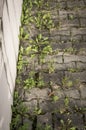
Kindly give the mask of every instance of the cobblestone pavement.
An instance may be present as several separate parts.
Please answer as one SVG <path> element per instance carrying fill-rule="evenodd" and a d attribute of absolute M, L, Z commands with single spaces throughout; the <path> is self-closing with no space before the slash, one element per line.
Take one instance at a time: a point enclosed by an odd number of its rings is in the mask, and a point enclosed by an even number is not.
<path fill-rule="evenodd" d="M 47 11 L 45 12 L 50 12 L 52 20 L 53 20 L 54 24 L 54 28 L 50 29 L 50 32 L 43 30 L 41 33 L 45 36 L 49 37 L 53 50 L 57 49 L 59 50 L 57 55 L 54 55 L 49 58 L 54 59 L 54 62 L 55 72 L 50 74 L 50 76 L 48 74 L 44 74 L 45 82 L 48 82 L 50 77 L 51 78 L 54 84 L 53 84 L 51 88 L 49 87 L 41 88 L 43 89 L 37 88 L 33 88 L 27 91 L 24 91 L 23 96 L 24 102 L 29 108 L 29 115 L 30 113 L 32 117 L 33 115 L 33 120 L 27 119 L 23 120 L 30 123 L 28 130 L 34 130 L 41 125 L 41 129 L 45 127 L 46 125 L 48 126 L 46 127 L 51 126 L 52 130 L 85 130 L 86 128 L 86 0 L 48 0 L 49 8 L 45 6 L 42 10 Z M 38 30 L 33 26 L 35 25 L 31 25 L 29 32 L 29 34 L 33 39 L 38 32 Z M 27 77 L 29 70 L 27 70 L 22 74 L 23 80 Z M 39 110 L 39 114 L 34 116 L 34 112 L 37 106 Z M 25 47 L 26 45 L 27 47 L 27 41 L 21 41 L 21 45 Z M 33 7 L 32 14 L 35 15 L 36 11 Z M 27 58 L 24 55 L 23 58 Z M 51 98 L 53 97 L 54 99 Z"/>

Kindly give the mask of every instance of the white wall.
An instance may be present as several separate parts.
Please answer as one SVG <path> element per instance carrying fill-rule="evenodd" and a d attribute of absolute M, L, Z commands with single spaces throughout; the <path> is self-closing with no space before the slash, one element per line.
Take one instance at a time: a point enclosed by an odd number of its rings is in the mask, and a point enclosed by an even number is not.
<path fill-rule="evenodd" d="M 1 42 L 0 51 L 0 130 L 10 130 L 9 125 L 10 125 L 11 117 L 11 106 L 13 98 L 13 93 L 15 85 L 16 71 L 16 64 L 18 55 L 19 43 L 18 35 L 19 33 L 20 20 L 22 5 L 22 1 L 24 0 L 0 0 L 0 4 L 4 2 L 4 4 L 2 4 L 2 9 L 0 15 L 2 23 L 0 26 L 0 44 Z"/>

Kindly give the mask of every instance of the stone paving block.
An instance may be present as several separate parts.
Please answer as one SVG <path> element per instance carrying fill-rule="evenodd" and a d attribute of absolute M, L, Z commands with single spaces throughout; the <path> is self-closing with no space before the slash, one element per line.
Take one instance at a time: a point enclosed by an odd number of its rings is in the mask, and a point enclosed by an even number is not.
<path fill-rule="evenodd" d="M 70 62 L 72 63 L 66 63 L 58 64 L 54 64 L 56 70 L 64 70 L 62 71 L 68 70 L 72 68 L 72 69 L 76 69 L 76 67 L 75 62 Z"/>
<path fill-rule="evenodd" d="M 37 100 L 35 99 L 33 100 L 29 100 L 31 101 L 24 102 L 25 106 L 28 108 L 28 112 L 31 116 L 35 114 L 34 113 L 37 107 Z"/>
<path fill-rule="evenodd" d="M 39 101 L 39 107 L 42 111 L 42 113 L 43 113 L 51 112 L 53 110 L 53 106 L 52 105 L 51 100 L 49 100 L 45 99 L 47 100 L 41 99 Z"/>
<path fill-rule="evenodd" d="M 52 60 L 53 61 L 53 63 L 62 63 L 63 61 L 62 61 L 62 55 L 59 55 L 58 54 L 50 57 L 50 59 L 54 59 Z M 47 61 L 49 61 L 47 60 Z M 48 57 L 49 58 L 49 57 Z"/>
<path fill-rule="evenodd" d="M 80 26 L 79 21 L 77 18 L 72 19 L 74 20 L 68 20 L 68 26 L 73 27 L 79 27 Z"/>
<path fill-rule="evenodd" d="M 55 35 L 59 36 L 58 35 L 64 36 L 62 35 L 67 36 L 71 35 L 70 34 L 70 30 L 64 29 L 65 28 L 61 29 L 58 30 L 56 29 L 52 29 L 51 28 L 50 33 L 52 36 L 57 36 Z"/>
<path fill-rule="evenodd" d="M 60 98 L 64 98 L 65 96 L 64 92 L 62 91 L 64 90 L 58 89 L 57 91 L 56 89 L 54 95 L 58 97 L 59 98 L 58 101 Z"/>
<path fill-rule="evenodd" d="M 79 88 L 81 96 L 82 99 L 86 99 L 86 85 L 82 85 L 82 83 Z"/>
<path fill-rule="evenodd" d="M 63 71 L 56 70 L 55 69 L 56 73 L 46 74 L 48 73 L 43 74 L 44 80 L 47 85 L 50 81 L 50 80 L 54 83 L 62 85 L 60 84 L 62 84 L 63 72 Z"/>
<path fill-rule="evenodd" d="M 60 36 L 53 36 L 55 37 L 52 36 L 48 39 L 50 39 L 51 43 L 52 44 L 60 41 Z"/>
<path fill-rule="evenodd" d="M 81 106 L 84 108 L 86 108 L 86 99 L 83 100 L 82 98 L 81 102 Z"/>
<path fill-rule="evenodd" d="M 62 42 L 62 41 L 66 44 L 70 45 L 72 43 L 70 42 L 69 42 L 71 37 L 69 36 L 61 36 L 61 44 Z"/>
<path fill-rule="evenodd" d="M 58 17 L 57 9 L 54 9 L 51 13 L 50 11 L 51 18 L 54 20 L 56 20 Z"/>
<path fill-rule="evenodd" d="M 61 38 L 61 42 L 57 42 L 53 44 L 52 45 L 54 49 L 55 51 L 55 49 L 59 49 L 63 51 L 64 49 L 68 49 L 68 48 L 72 47 L 72 46 L 71 42 L 66 42 L 67 39 L 65 38 L 63 41 Z"/>
<path fill-rule="evenodd" d="M 80 70 L 84 70 L 85 69 L 86 71 L 86 63 L 79 62 L 75 63 L 77 64 L 77 68 L 82 69 Z"/>
<path fill-rule="evenodd" d="M 50 62 L 55 63 L 62 63 L 63 62 L 62 59 L 62 55 L 61 55 L 55 54 L 57 55 L 47 56 L 46 55 L 45 62 L 48 63 Z"/>
<path fill-rule="evenodd" d="M 78 7 L 78 8 L 83 7 L 85 7 L 84 2 L 85 1 L 79 0 L 74 1 L 76 0 L 69 0 L 71 1 L 67 1 L 67 5 L 69 9 L 70 7 L 70 9 Z"/>
<path fill-rule="evenodd" d="M 78 50 L 81 49 L 79 50 L 84 49 L 86 50 L 86 42 L 79 42 L 77 43 L 76 43 L 72 46 L 76 49 Z"/>
<path fill-rule="evenodd" d="M 71 26 L 72 27 L 78 28 L 80 26 L 79 21 L 77 18 L 75 18 L 71 20 L 64 19 L 66 20 L 62 19 L 64 20 L 61 20 L 61 26 L 60 24 L 61 28 L 69 28 L 69 30 Z"/>
<path fill-rule="evenodd" d="M 80 99 L 76 99 L 70 98 L 69 103 L 69 107 L 70 107 L 72 112 L 76 111 L 76 107 L 80 108 L 82 105 Z"/>
<path fill-rule="evenodd" d="M 71 31 L 72 36 L 77 35 L 86 35 L 86 28 L 72 28 Z"/>
<path fill-rule="evenodd" d="M 86 8 L 84 8 L 81 10 L 82 9 L 78 10 L 78 14 L 80 18 L 86 18 L 86 14 L 85 11 L 86 13 Z M 85 15 L 82 15 L 83 14 Z"/>
<path fill-rule="evenodd" d="M 40 129 L 41 128 L 45 128 L 47 124 L 48 125 L 52 127 L 52 117 L 51 113 L 47 113 L 44 115 L 39 115 L 37 118 L 37 126 L 40 126 L 41 125 Z"/>
<path fill-rule="evenodd" d="M 77 36 L 71 36 L 71 41 L 74 43 L 82 42 L 83 41 L 82 38 L 84 36 L 80 35 L 75 35 Z"/>
<path fill-rule="evenodd" d="M 81 27 L 86 27 L 86 18 L 84 18 L 82 19 L 81 17 L 80 21 Z"/>
<path fill-rule="evenodd" d="M 32 130 L 32 124 L 33 122 L 27 118 L 23 119 L 24 126 L 25 124 L 28 125 L 28 130 Z"/>
<path fill-rule="evenodd" d="M 65 10 L 63 11 L 64 10 L 59 10 L 59 16 L 60 20 L 63 19 L 67 19 L 67 15 L 69 13 Z"/>
<path fill-rule="evenodd" d="M 59 1 L 57 8 L 58 7 L 57 9 L 63 9 L 63 10 L 67 9 L 67 2 L 62 0 L 63 1 Z"/>
<path fill-rule="evenodd" d="M 62 71 L 57 71 L 56 69 L 56 73 L 51 74 L 50 77 L 52 82 L 60 85 L 62 84 L 62 80 L 64 75 L 64 72 Z"/>
<path fill-rule="evenodd" d="M 51 106 L 52 112 L 54 112 L 58 113 L 58 112 L 65 109 L 64 98 L 65 97 L 61 98 L 60 98 L 56 101 L 55 102 L 53 101 L 51 105 L 53 106 Z"/>
<path fill-rule="evenodd" d="M 75 99 L 80 99 L 80 96 L 79 91 L 74 89 L 75 90 L 69 90 L 64 92 L 67 97 Z"/>
<path fill-rule="evenodd" d="M 66 77 L 70 77 L 71 79 L 76 81 L 79 82 L 86 82 L 86 71 L 78 72 L 73 72 L 75 73 L 69 72 L 66 71 L 65 74 Z M 76 85 L 76 84 L 75 83 L 75 85 Z"/>
<path fill-rule="evenodd" d="M 81 36 L 83 37 L 83 41 L 86 41 L 86 35 Z"/>
<path fill-rule="evenodd" d="M 79 61 L 84 63 L 85 61 L 86 63 L 86 56 L 80 55 L 74 55 L 64 54 L 64 63 L 67 63 L 77 61 L 78 62 Z"/>
<path fill-rule="evenodd" d="M 82 114 L 77 113 L 73 113 L 72 115 L 71 113 L 71 118 L 73 126 L 77 126 L 75 127 L 80 129 L 78 130 L 80 130 L 84 127 L 83 126 Z"/>
<path fill-rule="evenodd" d="M 30 92 L 25 92 L 25 100 L 29 101 L 30 100 L 39 100 L 40 98 L 45 99 L 47 98 L 48 100 L 48 94 L 50 91 L 50 89 L 48 88 L 41 89 L 39 88 L 32 88 L 32 89 L 28 91 Z"/>

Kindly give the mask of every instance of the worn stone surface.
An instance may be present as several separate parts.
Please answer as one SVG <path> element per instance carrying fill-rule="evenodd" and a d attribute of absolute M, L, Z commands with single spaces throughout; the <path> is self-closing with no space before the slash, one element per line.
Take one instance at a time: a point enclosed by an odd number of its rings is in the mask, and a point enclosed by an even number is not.
<path fill-rule="evenodd" d="M 46 65 L 42 67 L 47 68 L 46 66 L 48 62 L 52 61 L 55 69 L 55 71 L 51 73 L 44 72 L 43 74 L 43 78 L 46 84 L 43 88 L 33 88 L 28 91 L 29 92 L 25 91 L 24 100 L 25 98 L 26 104 L 30 110 L 31 114 L 36 116 L 36 123 L 35 123 L 37 127 L 46 127 L 46 125 L 50 125 L 52 128 L 52 130 L 61 130 L 63 129 L 68 130 L 72 130 L 74 126 L 77 130 L 85 130 L 86 114 L 86 61 L 86 8 L 86 4 L 85 0 L 54 0 L 50 0 L 52 1 L 48 1 L 49 5 L 49 8 L 43 7 L 44 11 L 50 11 L 51 17 L 55 25 L 53 26 L 56 26 L 52 28 L 51 27 L 50 32 L 46 29 L 41 32 L 43 36 L 47 36 L 54 51 L 55 53 L 56 49 L 58 53 L 55 54 L 50 56 L 47 55 L 45 59 Z M 35 37 L 35 36 L 38 32 L 37 28 L 33 25 L 30 30 L 30 34 L 32 38 Z M 36 69 L 35 68 L 36 73 L 41 67 L 38 66 L 35 58 L 33 58 L 33 62 Z M 30 67 L 32 67 L 32 64 L 28 67 L 26 72 L 24 72 L 24 77 L 26 78 L 29 72 Z M 35 113 L 34 115 L 35 108 L 39 108 L 35 110 L 39 114 Z M 50 81 L 53 83 L 50 87 L 49 85 Z M 37 130 L 32 128 L 28 130 Z M 25 42 L 22 41 L 24 44 Z M 29 58 L 28 61 L 30 62 Z"/>

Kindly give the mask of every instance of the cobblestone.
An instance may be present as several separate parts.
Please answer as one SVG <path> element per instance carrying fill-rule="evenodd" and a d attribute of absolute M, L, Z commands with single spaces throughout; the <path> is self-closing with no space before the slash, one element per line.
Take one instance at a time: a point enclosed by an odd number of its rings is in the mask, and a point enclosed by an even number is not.
<path fill-rule="evenodd" d="M 86 99 L 86 85 L 80 85 L 79 89 L 80 89 L 81 98 L 84 99 Z"/>
<path fill-rule="evenodd" d="M 32 120 L 30 122 L 30 128 L 27 130 L 36 130 L 36 127 L 41 127 L 41 129 L 46 127 L 46 125 L 51 126 L 52 130 L 61 130 L 65 128 L 67 130 L 72 130 L 72 127 L 76 127 L 77 130 L 85 130 L 84 126 L 86 126 L 86 109 L 83 111 L 82 107 L 83 108 L 86 108 L 86 9 L 86 4 L 85 0 L 52 0 L 50 1 L 48 0 L 49 5 L 49 9 L 44 7 L 42 11 L 49 12 L 50 12 L 51 16 L 52 19 L 55 25 L 54 26 L 50 31 L 45 29 L 39 32 L 43 35 L 43 36 L 48 37 L 54 51 L 58 49 L 58 54 L 53 55 L 49 56 L 47 55 L 45 59 L 46 65 L 42 67 L 47 68 L 46 67 L 47 62 L 48 62 L 52 61 L 55 69 L 55 72 L 50 73 L 44 72 L 43 73 L 43 78 L 45 82 L 45 84 L 44 88 L 36 88 L 38 87 L 33 88 L 28 91 L 25 90 L 24 97 L 24 103 L 29 109 L 28 113 L 32 116 Z M 38 29 L 33 25 L 31 25 L 30 33 L 30 37 L 34 37 L 38 34 Z M 29 58 L 28 59 L 28 60 L 31 65 L 27 68 L 22 77 L 26 78 L 28 76 L 30 67 L 32 68 L 33 67 L 31 63 L 30 58 L 26 57 L 28 58 L 22 57 L 25 59 Z M 41 68 L 39 65 L 37 68 L 36 59 L 37 58 L 33 58 L 33 62 L 35 63 L 34 67 L 37 72 L 38 72 L 39 68 Z M 25 121 L 29 123 L 29 119 L 28 121 L 26 117 L 26 121 L 24 118 Z M 24 42 L 24 48 L 25 46 L 25 40 Z M 50 82 L 51 80 L 51 85 L 49 84 Z M 69 83 L 69 87 L 67 86 Z M 41 7 L 40 10 L 41 12 Z M 34 12 L 33 15 L 35 14 Z"/>
<path fill-rule="evenodd" d="M 80 55 L 74 55 L 64 54 L 64 63 L 74 62 L 75 61 L 80 62 L 84 62 L 82 63 L 86 62 L 86 56 Z"/>
<path fill-rule="evenodd" d="M 77 35 L 85 35 L 86 33 L 86 28 L 77 28 L 79 29 L 75 28 L 72 28 L 71 30 L 72 36 Z"/>
<path fill-rule="evenodd" d="M 76 99 L 80 99 L 80 96 L 78 90 L 69 90 L 65 92 L 66 96 L 70 98 Z"/>

